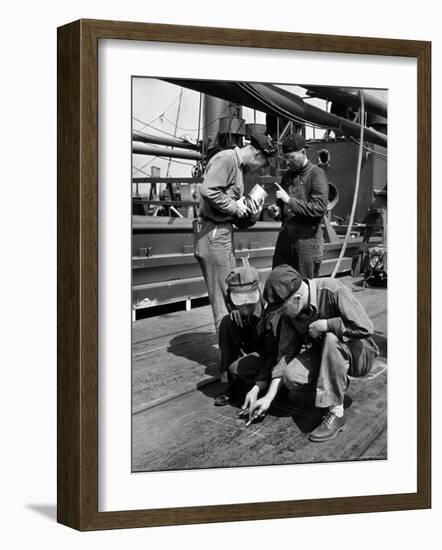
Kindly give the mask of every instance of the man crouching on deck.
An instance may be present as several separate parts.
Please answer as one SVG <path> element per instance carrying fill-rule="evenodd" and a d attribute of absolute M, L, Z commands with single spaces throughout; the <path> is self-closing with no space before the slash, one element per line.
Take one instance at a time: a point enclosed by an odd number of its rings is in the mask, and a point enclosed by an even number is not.
<path fill-rule="evenodd" d="M 266 394 L 255 402 L 250 411 L 250 418 L 260 418 L 265 414 L 276 395 L 281 384 L 290 389 L 313 384 L 316 389 L 315 406 L 329 409 L 321 424 L 309 436 L 310 441 L 321 442 L 331 440 L 343 429 L 346 423 L 344 415 L 344 394 L 348 384 L 347 374 L 354 377 L 365 376 L 371 369 L 379 350 L 372 338 L 373 326 L 362 306 L 345 285 L 332 278 L 305 279 L 291 266 L 284 264 L 277 267 L 270 273 L 264 288 L 264 296 L 270 307 L 279 308 L 282 314 L 277 360 L 271 375 L 272 380 Z"/>
<path fill-rule="evenodd" d="M 226 279 L 227 291 L 227 301 L 231 312 L 223 318 L 220 325 L 219 338 L 221 357 L 221 382 L 230 382 L 226 392 L 215 399 L 215 406 L 225 405 L 236 399 L 243 399 L 245 392 L 249 390 L 243 408 L 248 407 L 257 400 L 259 393 L 267 389 L 270 377 L 271 367 L 276 362 L 277 344 L 276 327 L 272 326 L 271 319 L 264 313 L 264 302 L 261 290 L 259 272 L 250 265 L 233 269 Z"/>

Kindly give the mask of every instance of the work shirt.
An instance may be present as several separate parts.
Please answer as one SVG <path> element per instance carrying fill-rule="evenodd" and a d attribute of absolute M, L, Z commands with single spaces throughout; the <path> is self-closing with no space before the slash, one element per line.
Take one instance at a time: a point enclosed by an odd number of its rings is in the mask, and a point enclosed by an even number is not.
<path fill-rule="evenodd" d="M 262 365 L 256 379 L 256 384 L 262 388 L 267 385 L 277 358 L 280 323 L 281 316 L 279 311 L 272 311 L 265 308 L 265 301 L 261 298 L 251 315 L 246 317 L 242 316 L 243 327 L 234 326 L 243 350 L 245 354 L 258 352 L 263 359 Z M 236 309 L 229 299 L 227 301 L 229 310 Z"/>
<path fill-rule="evenodd" d="M 200 199 L 199 215 L 212 221 L 222 223 L 230 221 L 234 223 L 237 219 L 235 215 L 237 210 L 237 206 L 236 201 L 240 199 L 244 192 L 244 185 L 243 178 L 244 164 L 241 157 L 240 150 L 237 146 L 234 150 L 225 150 L 218 153 L 211 158 L 206 168 L 203 183 L 200 189 L 201 201 Z"/>
<path fill-rule="evenodd" d="M 272 378 L 280 378 L 286 365 L 295 358 L 301 351 L 303 346 L 316 345 L 319 340 L 311 340 L 308 334 L 309 325 L 316 320 L 327 320 L 327 331 L 335 334 L 344 344 L 354 339 L 365 339 L 376 354 L 380 352 L 372 337 L 374 328 L 363 307 L 354 296 L 349 288 L 333 278 L 308 279 L 309 293 L 309 306 L 294 319 L 282 316 L 277 358 L 276 363 L 272 371 Z M 352 361 L 357 361 L 358 357 L 353 357 Z"/>
<path fill-rule="evenodd" d="M 281 200 L 277 201 L 281 209 L 281 220 L 283 224 L 290 223 L 313 225 L 319 224 L 327 210 L 328 198 L 328 184 L 326 176 L 323 170 L 309 161 L 298 171 L 291 169 L 287 170 L 282 177 L 281 186 L 288 194 L 290 197 L 289 203 L 285 203 Z"/>
<path fill-rule="evenodd" d="M 242 346 L 244 352 L 247 353 L 266 349 L 263 340 L 258 332 L 258 327 L 260 326 L 260 322 L 263 315 L 265 304 L 262 298 L 255 306 L 253 311 L 250 315 L 246 316 L 241 315 L 242 323 L 242 327 L 237 326 L 237 330 Z M 230 312 L 238 308 L 231 302 L 229 295 L 227 299 L 227 307 Z"/>

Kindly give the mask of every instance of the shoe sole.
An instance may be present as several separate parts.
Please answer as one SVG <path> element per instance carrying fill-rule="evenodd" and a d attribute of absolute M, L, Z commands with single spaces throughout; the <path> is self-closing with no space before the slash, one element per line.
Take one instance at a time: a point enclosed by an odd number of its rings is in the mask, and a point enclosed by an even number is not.
<path fill-rule="evenodd" d="M 221 400 L 223 401 L 219 401 L 217 402 L 216 398 L 213 405 L 219 407 L 228 405 L 231 401 L 231 399 L 229 398 L 226 399 Z"/>
<path fill-rule="evenodd" d="M 332 436 L 325 438 L 319 438 L 321 439 L 316 438 L 313 436 L 309 436 L 309 440 L 313 442 L 326 442 L 331 440 L 335 438 L 340 432 L 345 430 L 346 429 L 346 425 L 342 425 Z"/>

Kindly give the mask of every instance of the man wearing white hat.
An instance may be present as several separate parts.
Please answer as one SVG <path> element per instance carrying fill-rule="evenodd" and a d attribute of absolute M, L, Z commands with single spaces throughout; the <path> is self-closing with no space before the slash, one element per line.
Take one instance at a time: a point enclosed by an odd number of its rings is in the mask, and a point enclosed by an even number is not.
<path fill-rule="evenodd" d="M 245 406 L 249 406 L 255 402 L 259 394 L 267 388 L 270 377 L 271 368 L 276 358 L 277 349 L 276 326 L 274 331 L 265 313 L 259 273 L 254 267 L 245 266 L 233 269 L 226 279 L 228 304 L 231 308 L 231 312 L 223 318 L 220 326 L 219 341 L 221 356 L 220 368 L 222 381 L 230 381 L 230 385 L 227 391 L 216 398 L 215 405 L 219 406 L 227 404 L 236 398 L 243 399 L 247 392 L 247 402 Z"/>

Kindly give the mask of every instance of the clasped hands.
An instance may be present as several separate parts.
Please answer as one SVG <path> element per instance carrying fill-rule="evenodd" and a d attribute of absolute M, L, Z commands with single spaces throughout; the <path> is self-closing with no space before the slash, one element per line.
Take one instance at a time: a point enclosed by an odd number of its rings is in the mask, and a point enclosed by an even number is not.
<path fill-rule="evenodd" d="M 309 325 L 308 330 L 308 334 L 310 338 L 315 339 L 322 337 L 322 335 L 328 331 L 328 327 L 327 320 L 325 319 L 320 319 L 315 321 L 314 321 Z"/>
<path fill-rule="evenodd" d="M 236 215 L 241 218 L 247 216 L 248 214 L 257 215 L 262 209 L 264 203 L 263 199 L 258 202 L 254 199 L 249 196 L 247 204 L 244 196 L 236 201 L 237 210 L 236 211 Z"/>

